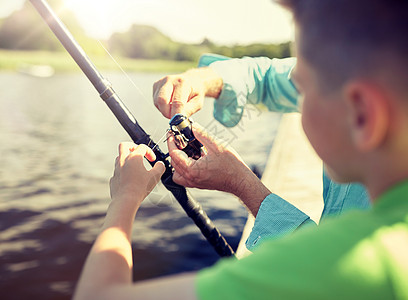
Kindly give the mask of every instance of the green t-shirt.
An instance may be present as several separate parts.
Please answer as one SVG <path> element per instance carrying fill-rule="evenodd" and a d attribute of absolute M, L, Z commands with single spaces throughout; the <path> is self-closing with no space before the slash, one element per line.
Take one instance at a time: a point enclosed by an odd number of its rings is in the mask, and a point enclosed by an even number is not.
<path fill-rule="evenodd" d="M 316 228 L 307 229 L 278 240 L 264 242 L 252 255 L 239 261 L 228 259 L 223 260 L 214 267 L 206 269 L 198 273 L 196 284 L 199 299 L 310 299 L 408 299 L 408 181 L 393 187 L 378 199 L 371 210 L 351 212 L 334 220 L 330 220 Z"/>

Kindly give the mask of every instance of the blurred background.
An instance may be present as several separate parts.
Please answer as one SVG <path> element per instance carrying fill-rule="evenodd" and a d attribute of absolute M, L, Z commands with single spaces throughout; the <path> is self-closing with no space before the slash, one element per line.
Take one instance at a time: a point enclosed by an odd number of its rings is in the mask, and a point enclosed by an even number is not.
<path fill-rule="evenodd" d="M 119 143 L 129 138 L 89 83 L 28 1 L 16 0 L 0 0 L 0 287 L 3 299 L 70 299 L 87 253 L 102 223 L 109 200 L 108 183 L 113 171 L 113 165 Z M 165 75 L 184 71 L 196 65 L 201 54 L 210 52 L 234 57 L 251 56 L 290 57 L 293 31 L 289 14 L 269 0 L 202 1 L 194 0 L 51 0 L 50 3 L 98 68 L 112 83 L 115 89 L 144 129 L 158 142 L 169 124 L 154 107 L 151 96 L 153 83 Z M 160 184 L 145 201 L 136 218 L 133 243 L 135 281 L 187 271 L 197 270 L 215 263 L 219 258 L 169 193 Z M 212 118 L 212 99 L 206 99 L 205 108 L 194 117 L 196 121 L 226 138 L 251 167 L 262 173 L 281 117 L 260 108 L 248 107 L 240 124 L 230 130 L 223 127 Z M 234 248 L 238 243 L 248 214 L 237 199 L 224 193 L 192 189 L 191 194 L 201 202 L 210 217 Z M 123 74 L 104 48 L 116 59 L 128 75 Z M 165 142 L 159 145 L 166 152 Z"/>

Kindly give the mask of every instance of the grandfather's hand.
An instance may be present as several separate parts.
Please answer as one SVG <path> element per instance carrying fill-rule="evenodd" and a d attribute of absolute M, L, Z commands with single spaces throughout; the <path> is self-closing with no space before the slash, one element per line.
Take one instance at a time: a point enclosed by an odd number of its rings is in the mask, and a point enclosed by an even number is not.
<path fill-rule="evenodd" d="M 268 189 L 249 168 L 232 148 L 223 145 L 222 142 L 211 136 L 200 126 L 196 123 L 193 123 L 193 132 L 195 136 L 207 149 L 207 153 L 203 155 L 197 160 L 188 157 L 186 153 L 178 149 L 175 143 L 173 136 L 169 134 L 168 143 L 169 153 L 171 157 L 172 166 L 174 167 L 173 180 L 177 183 L 184 186 L 204 189 L 217 190 L 231 193 L 240 198 L 252 214 L 256 216 L 262 201 L 271 193 Z"/>
<path fill-rule="evenodd" d="M 190 116 L 202 108 L 205 95 L 204 83 L 199 80 L 195 80 L 185 73 L 177 75 L 170 75 L 165 77 L 154 83 L 153 90 L 153 96 L 154 104 L 165 117 L 169 119 L 177 113 L 181 113 L 187 116 Z"/>
<path fill-rule="evenodd" d="M 154 153 L 150 148 L 145 145 L 139 145 L 129 142 L 124 142 L 119 145 L 119 155 L 115 161 L 115 168 L 113 177 L 110 180 L 110 190 L 112 201 L 129 201 L 138 206 L 157 184 L 165 170 L 164 164 L 161 162 L 157 162 L 151 170 L 146 169 L 143 162 L 143 158 L 145 157 L 150 161 L 154 161 L 156 158 Z"/>
<path fill-rule="evenodd" d="M 173 136 L 169 133 L 168 144 L 169 152 L 174 169 L 173 180 L 177 183 L 187 187 L 192 187 L 206 189 L 218 190 L 232 193 L 236 192 L 237 186 L 244 175 L 251 171 L 245 164 L 236 152 L 231 148 L 222 145 L 222 142 L 211 136 L 197 123 L 193 123 L 193 132 L 195 136 L 207 149 L 207 153 L 197 160 L 188 157 L 186 153 L 178 149 Z"/>
<path fill-rule="evenodd" d="M 167 76 L 154 83 L 153 90 L 153 97 L 155 105 L 166 118 L 170 118 L 179 113 L 190 116 L 200 110 L 203 106 L 204 98 L 205 96 L 217 98 L 221 92 L 223 85 L 223 80 L 211 67 L 203 67 L 189 70 L 181 74 Z"/>

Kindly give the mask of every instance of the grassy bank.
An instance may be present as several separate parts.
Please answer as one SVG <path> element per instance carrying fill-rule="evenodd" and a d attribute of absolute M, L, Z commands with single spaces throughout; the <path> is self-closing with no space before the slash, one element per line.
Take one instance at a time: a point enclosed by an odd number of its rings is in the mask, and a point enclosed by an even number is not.
<path fill-rule="evenodd" d="M 0 50 L 0 70 L 16 70 L 25 65 L 49 65 L 54 68 L 57 72 L 64 72 L 79 71 L 79 69 L 71 57 L 65 52 L 24 51 L 18 51 Z M 142 72 L 181 72 L 196 65 L 194 62 L 183 62 L 163 60 L 146 60 L 140 59 L 118 58 L 115 57 L 121 67 L 127 71 Z M 115 63 L 108 55 L 103 56 L 89 56 L 98 69 L 105 70 L 119 70 L 118 66 Z"/>

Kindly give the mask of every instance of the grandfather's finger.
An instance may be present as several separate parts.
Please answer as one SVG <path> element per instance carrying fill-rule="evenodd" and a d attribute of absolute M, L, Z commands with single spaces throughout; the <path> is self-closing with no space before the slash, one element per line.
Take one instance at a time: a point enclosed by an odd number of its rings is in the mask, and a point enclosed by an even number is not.
<path fill-rule="evenodd" d="M 174 172 L 173 175 L 173 181 L 176 183 L 185 187 L 192 187 L 188 184 L 188 180 L 187 180 L 181 175 L 177 172 Z"/>
<path fill-rule="evenodd" d="M 174 137 L 172 135 L 168 140 L 168 146 L 169 154 L 171 158 L 172 162 L 172 164 L 175 163 L 185 170 L 187 170 L 194 162 L 194 160 L 188 156 L 185 152 L 177 148 L 177 147 L 174 141 Z"/>
<path fill-rule="evenodd" d="M 173 160 L 172 158 L 171 165 L 174 168 L 175 172 L 182 174 L 186 174 L 187 170 L 187 168 L 182 166 L 178 164 L 177 164 L 176 160 Z"/>
<path fill-rule="evenodd" d="M 193 134 L 197 139 L 199 141 L 209 150 L 212 151 L 216 150 L 217 146 L 217 145 L 221 143 L 220 141 L 216 139 L 216 137 L 212 135 L 207 131 L 202 126 L 195 122 L 192 125 Z"/>
<path fill-rule="evenodd" d="M 174 83 L 174 88 L 172 97 L 171 102 L 171 117 L 178 113 L 184 113 L 185 104 L 186 104 L 188 100 L 192 90 L 191 86 L 190 86 L 186 83 L 184 79 L 178 77 Z"/>
<path fill-rule="evenodd" d="M 169 153 L 176 150 L 180 150 L 179 149 L 176 144 L 175 142 L 175 138 L 173 134 L 169 132 L 168 131 L 166 135 L 167 139 L 167 144 Z"/>
<path fill-rule="evenodd" d="M 200 110 L 203 106 L 203 101 L 204 97 L 202 96 L 196 96 L 188 100 L 184 107 L 184 114 L 188 117 L 192 116 L 194 114 Z"/>
<path fill-rule="evenodd" d="M 171 101 L 174 87 L 172 82 L 167 81 L 159 88 L 158 86 L 155 91 L 154 89 L 154 94 L 153 96 L 155 105 L 162 114 L 167 118 L 171 118 Z"/>

